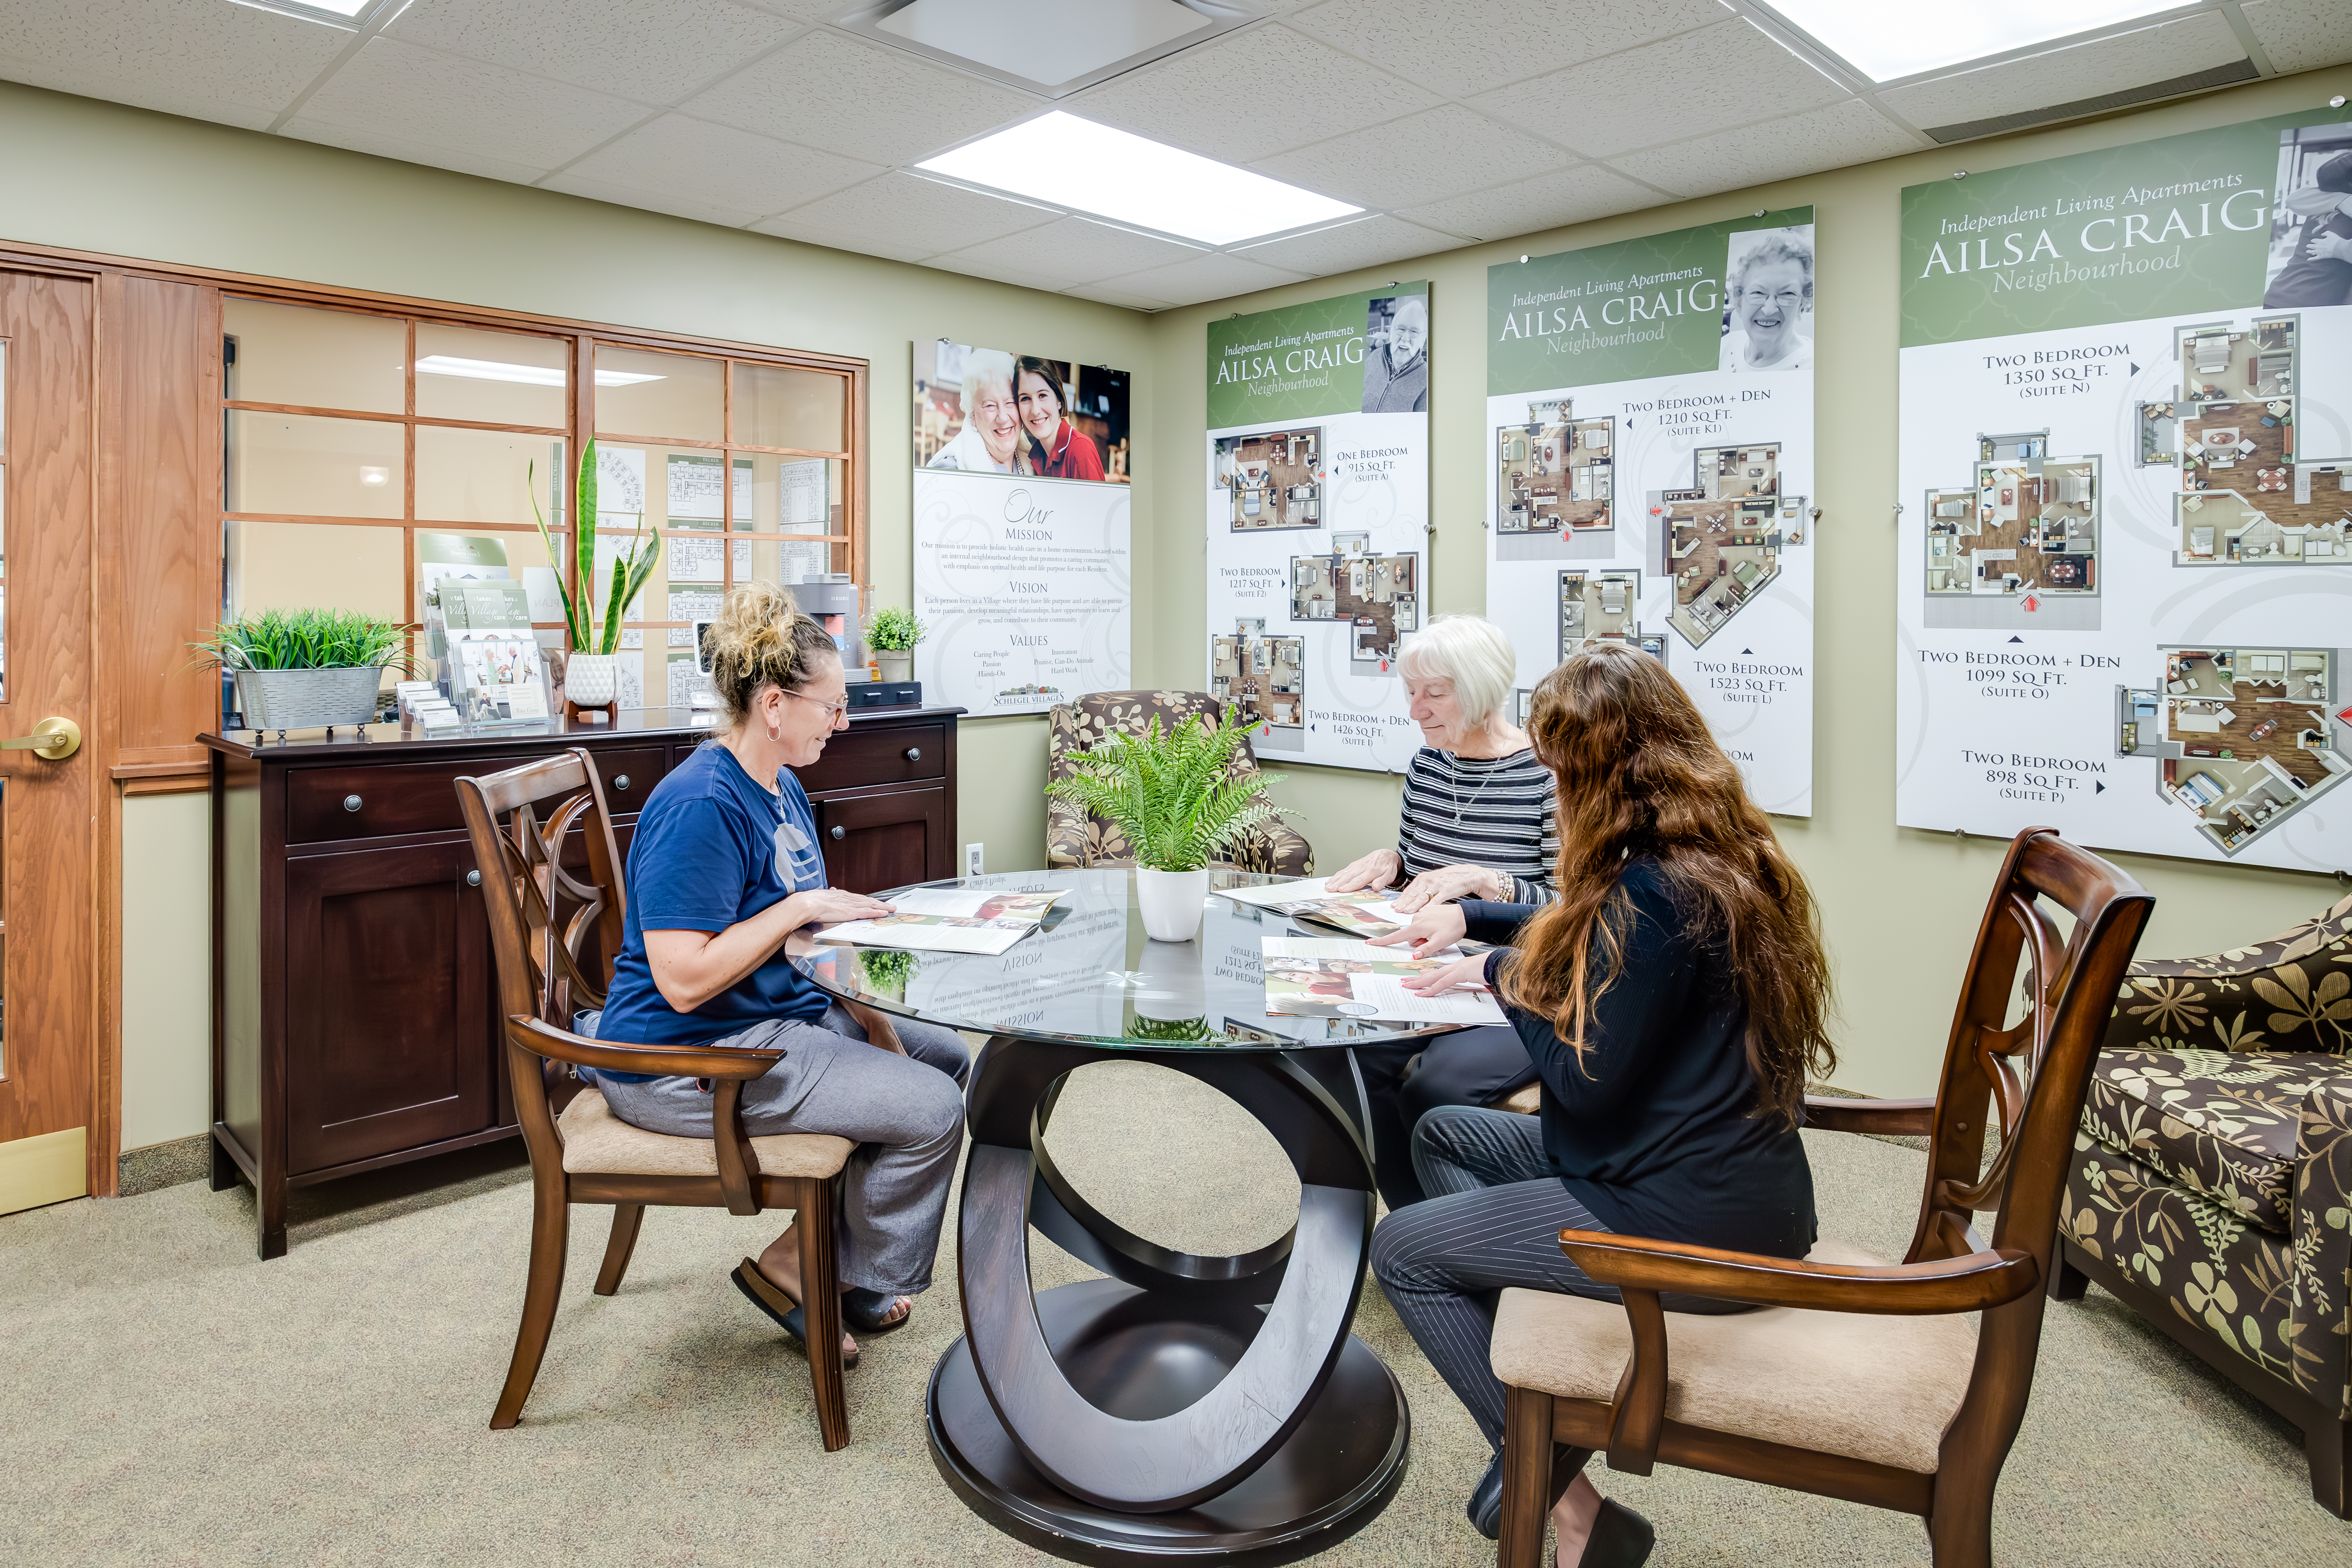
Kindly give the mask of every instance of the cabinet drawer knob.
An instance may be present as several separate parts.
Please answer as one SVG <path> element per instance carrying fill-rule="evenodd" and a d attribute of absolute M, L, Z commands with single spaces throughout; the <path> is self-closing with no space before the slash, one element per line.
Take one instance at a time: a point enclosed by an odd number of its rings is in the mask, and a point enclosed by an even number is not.
<path fill-rule="evenodd" d="M 478 888 L 481 884 L 482 879 L 481 872 L 478 869 L 468 871 L 466 877 L 467 886 Z"/>
<path fill-rule="evenodd" d="M 909 762 L 919 762 L 921 755 L 920 747 L 910 747 L 904 753 L 906 759 Z"/>
<path fill-rule="evenodd" d="M 630 788 L 630 779 L 628 774 L 619 774 L 614 777 L 614 786 L 617 790 L 625 791 Z"/>
<path fill-rule="evenodd" d="M 351 813 L 357 813 L 362 809 L 362 800 L 359 795 L 354 794 L 345 796 L 342 803 L 344 810 Z"/>
<path fill-rule="evenodd" d="M 830 830 L 830 837 L 835 840 L 838 841 L 845 838 L 845 829 L 840 826 L 835 826 Z"/>

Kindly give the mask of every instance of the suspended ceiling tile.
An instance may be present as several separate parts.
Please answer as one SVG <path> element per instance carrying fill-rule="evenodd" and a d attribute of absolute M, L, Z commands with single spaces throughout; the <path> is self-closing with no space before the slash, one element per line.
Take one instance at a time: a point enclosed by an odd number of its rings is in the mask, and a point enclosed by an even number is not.
<path fill-rule="evenodd" d="M 1062 290 L 1068 296 L 1140 311 L 1154 311 L 1171 308 L 1175 301 L 1157 299 L 1133 293 L 1109 284 L 1088 284 Z"/>
<path fill-rule="evenodd" d="M 285 136 L 394 160 L 526 185 L 548 174 L 548 170 L 484 154 L 455 150 L 442 143 L 424 143 L 409 139 L 320 122 L 298 115 L 280 129 Z"/>
<path fill-rule="evenodd" d="M 655 190 L 590 178 L 568 171 L 553 174 L 537 182 L 541 188 L 617 205 L 677 216 L 721 226 L 737 228 L 745 227 L 761 216 L 759 211 L 717 205 L 674 191 Z"/>
<path fill-rule="evenodd" d="M 494 65 L 468 60 L 378 37 L 327 79 L 300 110 L 302 121 L 470 157 L 549 169 L 570 162 L 647 115 L 644 106 Z"/>
<path fill-rule="evenodd" d="M 656 7 L 627 0 L 501 0 L 491 5 L 478 0 L 416 0 L 386 28 L 387 37 L 638 100 L 671 102 L 788 39 L 800 29 L 793 22 L 723 0 L 665 0 Z"/>
<path fill-rule="evenodd" d="M 915 260 L 1058 221 L 1061 213 L 901 173 L 894 173 L 809 203 L 755 226 L 761 232 L 851 250 Z"/>
<path fill-rule="evenodd" d="M 1629 174 L 1684 196 L 1694 196 L 1835 169 L 1918 150 L 1925 144 L 1857 99 L 1827 108 L 1615 158 L 1613 164 Z"/>
<path fill-rule="evenodd" d="M 1377 215 L 1317 231 L 1248 247 L 1234 254 L 1312 276 L 1328 276 L 1459 247 L 1465 240 L 1390 216 Z"/>
<path fill-rule="evenodd" d="M 1455 104 L 1343 135 L 1276 157 L 1256 161 L 1255 168 L 1274 177 L 1369 207 L 1395 208 L 1430 202 L 1504 176 L 1527 174 L 1572 163 L 1571 155 L 1530 135 Z"/>
<path fill-rule="evenodd" d="M 0 5 L 0 79 L 247 128 L 265 128 L 352 39 L 348 31 L 219 0 L 71 0 L 68 5 Z"/>
<path fill-rule="evenodd" d="M 1652 0 L 1643 5 L 1626 5 L 1620 0 L 1489 0 L 1468 16 L 1457 0 L 1327 0 L 1294 14 L 1293 24 L 1371 63 L 1458 99 L 1725 19 L 1725 10 L 1716 0 Z"/>
<path fill-rule="evenodd" d="M 1181 305 L 1223 299 L 1302 280 L 1307 273 L 1263 264 L 1236 255 L 1211 253 L 1189 260 L 1109 279 L 1110 288 Z"/>
<path fill-rule="evenodd" d="M 1065 102 L 1067 111 L 1214 158 L 1246 163 L 1439 103 L 1437 96 L 1279 26 L 1242 31 L 1111 80 Z"/>
<path fill-rule="evenodd" d="M 2282 73 L 2295 73 L 2352 59 L 2352 9 L 2338 0 L 2242 0 L 2239 8 L 2274 68 Z"/>
<path fill-rule="evenodd" d="M 1059 293 L 1070 287 L 1066 279 L 1051 274 L 1032 272 L 994 262 L 984 262 L 949 256 L 932 258 L 921 264 L 927 267 L 965 275 L 993 282 L 1050 293 Z"/>
<path fill-rule="evenodd" d="M 1074 216 L 1066 216 L 1046 226 L 968 247 L 935 259 L 934 264 L 988 276 L 987 268 L 999 265 L 1028 276 L 1050 278 L 1055 289 L 1106 279 L 1198 257 L 1205 253 L 1191 247 Z"/>
<path fill-rule="evenodd" d="M 827 32 L 811 32 L 677 107 L 687 113 L 780 139 L 884 164 L 913 162 L 1038 110 L 1040 106 L 1028 99 L 922 62 L 906 54 Z"/>
<path fill-rule="evenodd" d="M 741 0 L 742 4 L 794 20 L 810 23 L 830 22 L 840 16 L 853 4 L 855 0 Z"/>
<path fill-rule="evenodd" d="M 1617 54 L 1592 65 L 1574 67 L 1475 98 L 1470 105 L 1528 128 L 1591 157 L 1683 139 L 1779 114 L 1825 105 L 1848 96 L 1842 89 L 1745 20 L 1735 20 Z"/>
<path fill-rule="evenodd" d="M 672 114 L 636 128 L 562 171 L 565 175 L 741 213 L 738 225 L 800 205 L 885 173 L 883 167 Z M 677 210 L 651 200 L 633 203 L 665 211 Z"/>
<path fill-rule="evenodd" d="M 1404 210 L 1401 216 L 1451 232 L 1487 239 L 1539 232 L 1663 203 L 1659 194 L 1600 165 L 1582 165 Z"/>
<path fill-rule="evenodd" d="M 1879 95 L 1888 109 L 1922 128 L 1963 123 L 2101 96 L 2243 60 L 2246 54 L 2226 20 L 2217 13 L 2206 12 L 2140 30 L 1885 91 Z"/>

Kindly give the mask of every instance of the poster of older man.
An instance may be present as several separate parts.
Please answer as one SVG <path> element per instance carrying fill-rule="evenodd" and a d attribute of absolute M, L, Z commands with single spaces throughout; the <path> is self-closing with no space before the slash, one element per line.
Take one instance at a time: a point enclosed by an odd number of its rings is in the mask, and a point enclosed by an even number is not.
<path fill-rule="evenodd" d="M 1428 405 L 1428 314 L 1426 295 L 1374 298 L 1368 302 L 1361 413 L 1426 413 Z"/>

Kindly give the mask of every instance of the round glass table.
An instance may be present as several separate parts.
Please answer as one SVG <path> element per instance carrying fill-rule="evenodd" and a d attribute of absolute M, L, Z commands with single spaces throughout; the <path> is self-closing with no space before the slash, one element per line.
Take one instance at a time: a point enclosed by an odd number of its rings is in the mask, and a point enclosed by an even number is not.
<path fill-rule="evenodd" d="M 1277 1564 L 1328 1549 L 1379 1515 L 1402 1478 L 1411 1421 L 1394 1376 L 1348 1329 L 1363 1283 L 1375 1202 L 1367 1110 L 1349 1042 L 1439 1035 L 1451 1026 L 1266 1014 L 1260 940 L 1297 932 L 1286 916 L 1209 895 L 1195 941 L 1169 944 L 1146 938 L 1129 870 L 1099 868 L 1007 874 L 922 885 L 1002 892 L 1067 889 L 1040 928 L 996 957 L 813 944 L 796 956 L 820 986 L 897 1014 L 986 1036 L 968 1090 L 969 1150 L 960 1216 L 959 1270 L 967 1330 L 933 1372 L 927 1411 L 933 1458 L 954 1491 L 996 1527 L 1051 1554 L 1089 1563 L 1195 1560 Z M 1081 1065 L 1109 1058 L 1147 1059 L 1216 1088 L 1264 1124 L 1292 1161 L 1301 1184 L 1300 1215 L 1287 1234 L 1249 1254 L 1202 1257 L 1163 1247 L 1113 1223 L 1074 1189 L 1048 1155 L 1044 1136 L 1064 1079 Z M 1036 1292 L 1030 1279 L 1026 1234 L 1031 1226 L 1107 1278 Z M 1263 885 L 1281 879 L 1217 870 L 1212 888 Z"/>

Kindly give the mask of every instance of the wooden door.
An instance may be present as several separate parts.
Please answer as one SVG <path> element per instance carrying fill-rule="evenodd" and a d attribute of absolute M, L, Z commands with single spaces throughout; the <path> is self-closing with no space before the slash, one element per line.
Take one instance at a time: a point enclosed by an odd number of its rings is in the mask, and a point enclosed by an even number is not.
<path fill-rule="evenodd" d="M 829 884 L 853 891 L 871 893 L 950 875 L 948 842 L 950 831 L 943 789 L 918 789 L 869 795 L 821 799 L 814 804 Z"/>
<path fill-rule="evenodd" d="M 486 1131 L 497 1124 L 498 1078 L 493 1058 L 493 997 L 487 920 L 479 896 L 464 879 L 475 868 L 469 844 L 450 843 L 290 858 L 285 867 L 286 968 L 303 981 L 288 988 L 285 1041 L 288 1172 L 298 1177 Z"/>
<path fill-rule="evenodd" d="M 20 748 L 0 751 L 0 1214 L 87 1194 L 95 1100 L 98 917 L 93 872 L 98 807 L 94 746 L 83 745 L 58 761 Z M 0 270 L 0 742 L 26 741 L 48 718 L 91 726 L 91 543 L 94 531 L 93 285 L 85 279 Z"/>

